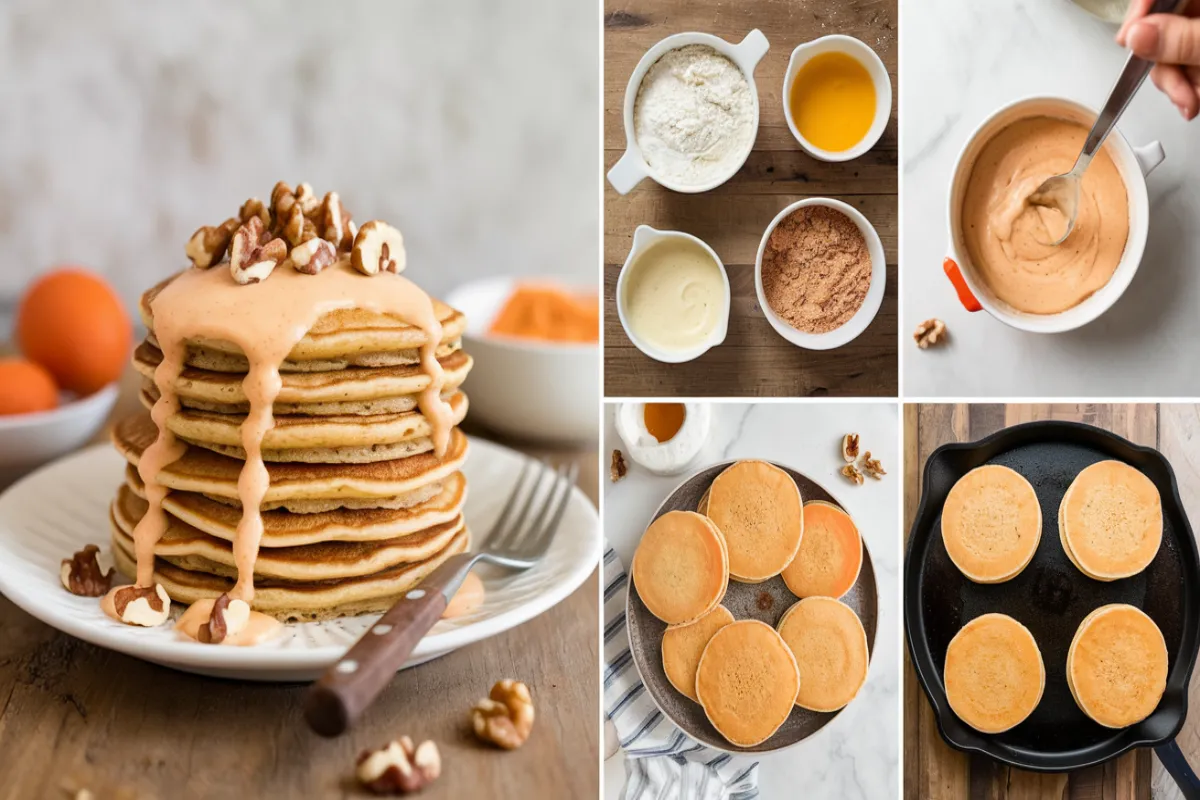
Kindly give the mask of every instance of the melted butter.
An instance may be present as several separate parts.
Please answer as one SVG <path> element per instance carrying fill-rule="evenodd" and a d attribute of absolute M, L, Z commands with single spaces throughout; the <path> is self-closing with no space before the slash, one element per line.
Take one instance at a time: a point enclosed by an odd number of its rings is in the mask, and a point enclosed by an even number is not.
<path fill-rule="evenodd" d="M 474 572 L 470 571 L 448 604 L 442 615 L 443 620 L 464 616 L 473 612 L 482 605 L 485 595 L 485 590 L 482 581 Z"/>
<path fill-rule="evenodd" d="M 691 350 L 706 343 L 716 328 L 724 305 L 724 284 L 720 267 L 707 251 L 693 242 L 672 237 L 654 244 L 636 258 L 629 266 L 631 273 L 624 286 L 624 296 L 629 326 L 645 342 L 664 351 L 683 352 Z"/>
<path fill-rule="evenodd" d="M 153 375 L 160 396 L 150 411 L 159 435 L 139 461 L 138 471 L 146 489 L 147 511 L 133 531 L 138 586 L 153 585 L 154 551 L 168 524 L 161 504 L 168 490 L 157 479 L 160 470 L 183 455 L 187 446 L 168 429 L 165 421 L 181 407 L 174 386 L 185 365 L 189 340 L 217 339 L 237 345 L 246 356 L 250 367 L 242 385 L 251 407 L 240 431 L 246 459 L 238 480 L 238 494 L 243 512 L 232 541 L 238 577 L 229 597 L 251 603 L 254 596 L 253 572 L 263 532 L 261 504 L 269 486 L 269 476 L 261 454 L 262 437 L 274 426 L 273 405 L 282 385 L 278 367 L 321 316 L 342 309 L 357 308 L 395 317 L 423 331 L 426 340 L 420 349 L 420 362 L 431 382 L 418 396 L 418 405 L 431 427 L 436 456 L 444 456 L 452 427 L 452 411 L 441 395 L 445 378 L 435 352 L 443 333 L 431 298 L 405 277 L 387 272 L 368 277 L 352 269 L 346 257 L 314 276 L 281 266 L 265 282 L 241 286 L 234 281 L 227 266 L 221 264 L 207 270 L 188 269 L 169 282 L 151 302 L 154 332 L 164 357 Z M 186 634 L 194 618 L 206 617 L 203 607 L 189 618 Z"/>
<path fill-rule="evenodd" d="M 796 127 L 805 140 L 818 148 L 831 152 L 843 152 L 854 147 L 865 138 L 875 120 L 877 100 L 874 83 L 866 67 L 852 56 L 841 52 L 826 52 L 813 57 L 798 69 L 789 96 L 789 112 Z"/>
<path fill-rule="evenodd" d="M 643 418 L 648 433 L 660 443 L 668 441 L 678 433 L 684 423 L 686 412 L 684 404 L 678 403 L 645 403 L 643 413 Z"/>

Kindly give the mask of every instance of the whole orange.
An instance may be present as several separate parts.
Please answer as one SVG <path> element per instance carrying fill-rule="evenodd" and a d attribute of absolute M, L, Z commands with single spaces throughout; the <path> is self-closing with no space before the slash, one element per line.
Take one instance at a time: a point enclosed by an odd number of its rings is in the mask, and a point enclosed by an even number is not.
<path fill-rule="evenodd" d="M 126 365 L 132 342 L 132 325 L 124 306 L 109 284 L 98 276 L 80 268 L 59 268 L 36 280 L 23 297 L 17 312 L 17 341 L 24 355 L 49 371 L 60 387 L 83 396 L 94 392 L 117 379 Z"/>
<path fill-rule="evenodd" d="M 50 410 L 58 406 L 58 389 L 50 373 L 37 364 L 18 358 L 0 358 L 0 416 Z"/>

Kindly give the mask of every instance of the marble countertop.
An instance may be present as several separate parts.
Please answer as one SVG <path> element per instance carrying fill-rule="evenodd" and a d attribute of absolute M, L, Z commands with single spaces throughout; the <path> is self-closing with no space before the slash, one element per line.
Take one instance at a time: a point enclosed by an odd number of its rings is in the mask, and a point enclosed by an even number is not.
<path fill-rule="evenodd" d="M 898 787 L 900 722 L 899 689 L 901 634 L 899 609 L 900 519 L 900 454 L 898 408 L 895 404 L 871 403 L 756 404 L 722 403 L 714 404 L 713 432 L 696 466 L 734 458 L 758 457 L 792 466 L 829 490 L 851 513 L 859 525 L 876 570 L 880 608 L 874 655 L 867 682 L 859 696 L 825 728 L 795 748 L 760 758 L 760 792 L 765 798 L 793 796 L 798 781 L 803 781 L 805 798 L 881 798 L 895 795 Z M 649 519 L 662 500 L 685 476 L 657 477 L 631 463 L 628 475 L 618 483 L 606 483 L 604 490 L 605 534 L 626 565 Z M 843 465 L 839 449 L 843 433 L 858 432 L 864 445 L 892 473 L 879 482 L 869 481 L 859 488 L 837 473 Z M 605 762 L 605 800 L 619 798 L 624 782 L 623 757 L 619 751 Z M 605 454 L 622 446 L 613 426 L 614 404 L 606 407 Z"/>
<path fill-rule="evenodd" d="M 1027 95 L 1059 95 L 1099 108 L 1125 62 L 1126 53 L 1113 42 L 1115 27 L 1096 20 L 1066 0 L 998 0 L 984 3 L 955 0 L 925 0 L 904 5 L 901 63 L 901 157 L 903 390 L 906 397 L 1189 396 L 1200 394 L 1200 362 L 1194 358 L 1194 343 L 1200 336 L 1200 226 L 1200 123 L 1185 123 L 1170 102 L 1147 81 L 1117 126 L 1134 147 L 1159 140 L 1167 160 L 1149 176 L 1150 234 L 1141 267 L 1123 297 L 1103 317 L 1072 333 L 1041 335 L 1015 331 L 984 313 L 968 314 L 959 303 L 940 266 L 947 253 L 946 195 L 956 155 L 976 126 L 1001 105 Z M 908 337 L 917 324 L 930 316 L 945 319 L 951 337 L 947 347 L 919 352 Z"/>

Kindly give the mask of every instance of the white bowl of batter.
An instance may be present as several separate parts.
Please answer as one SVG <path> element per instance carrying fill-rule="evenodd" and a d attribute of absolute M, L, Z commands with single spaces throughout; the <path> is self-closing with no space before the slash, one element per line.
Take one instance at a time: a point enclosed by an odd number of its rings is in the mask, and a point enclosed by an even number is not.
<path fill-rule="evenodd" d="M 741 168 L 753 148 L 759 123 L 759 101 L 753 72 L 770 47 L 765 35 L 755 28 L 737 45 L 708 33 L 686 32 L 664 38 L 648 50 L 631 73 L 624 98 L 623 119 L 628 149 L 606 175 L 617 193 L 626 194 L 647 176 L 668 189 L 683 193 L 702 193 L 723 184 Z M 711 98 L 706 95 L 724 89 L 726 96 Z M 691 56 L 703 55 L 706 49 L 710 57 L 702 62 Z M 678 63 L 658 63 L 668 55 Z M 737 72 L 727 66 L 731 61 Z"/>
<path fill-rule="evenodd" d="M 968 311 L 984 310 L 1014 328 L 1041 334 L 1075 330 L 1100 316 L 1116 302 L 1130 284 L 1143 256 L 1149 227 L 1149 210 L 1146 176 L 1164 160 L 1164 152 L 1157 141 L 1139 149 L 1133 146 L 1115 129 L 1086 175 L 1080 217 L 1070 237 L 1055 249 L 1034 241 L 1026 224 L 1035 217 L 1019 216 L 1019 196 L 1040 183 L 1040 173 L 1049 169 L 1044 177 L 1068 170 L 1097 111 L 1074 101 L 1051 97 L 1030 97 L 1008 104 L 990 116 L 969 137 L 958 158 L 948 195 L 949 257 L 945 268 Z M 988 150 L 993 141 L 1008 141 L 1011 161 L 998 162 L 996 150 Z M 1023 137 L 1039 142 L 1027 155 L 1019 151 Z M 1079 138 L 1078 144 L 1059 134 L 1069 129 Z M 1128 216 L 1118 212 L 1123 189 Z"/>
<path fill-rule="evenodd" d="M 694 360 L 725 340 L 731 304 L 731 289 L 723 263 L 712 248 L 697 237 L 679 231 L 662 231 L 641 224 L 635 231 L 631 249 L 618 277 L 616 296 L 618 316 L 628 338 L 644 354 L 662 363 L 681 363 Z"/>

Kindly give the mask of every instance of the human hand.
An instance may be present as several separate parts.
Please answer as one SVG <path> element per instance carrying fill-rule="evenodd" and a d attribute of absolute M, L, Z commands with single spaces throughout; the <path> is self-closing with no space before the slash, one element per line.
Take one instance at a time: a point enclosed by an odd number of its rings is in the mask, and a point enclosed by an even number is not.
<path fill-rule="evenodd" d="M 1181 14 L 1146 14 L 1153 0 L 1133 0 L 1116 38 L 1118 44 L 1129 49 L 1138 56 L 1156 63 L 1149 74 L 1154 85 L 1168 97 L 1187 121 L 1200 114 L 1200 0 L 1190 0 Z"/>

